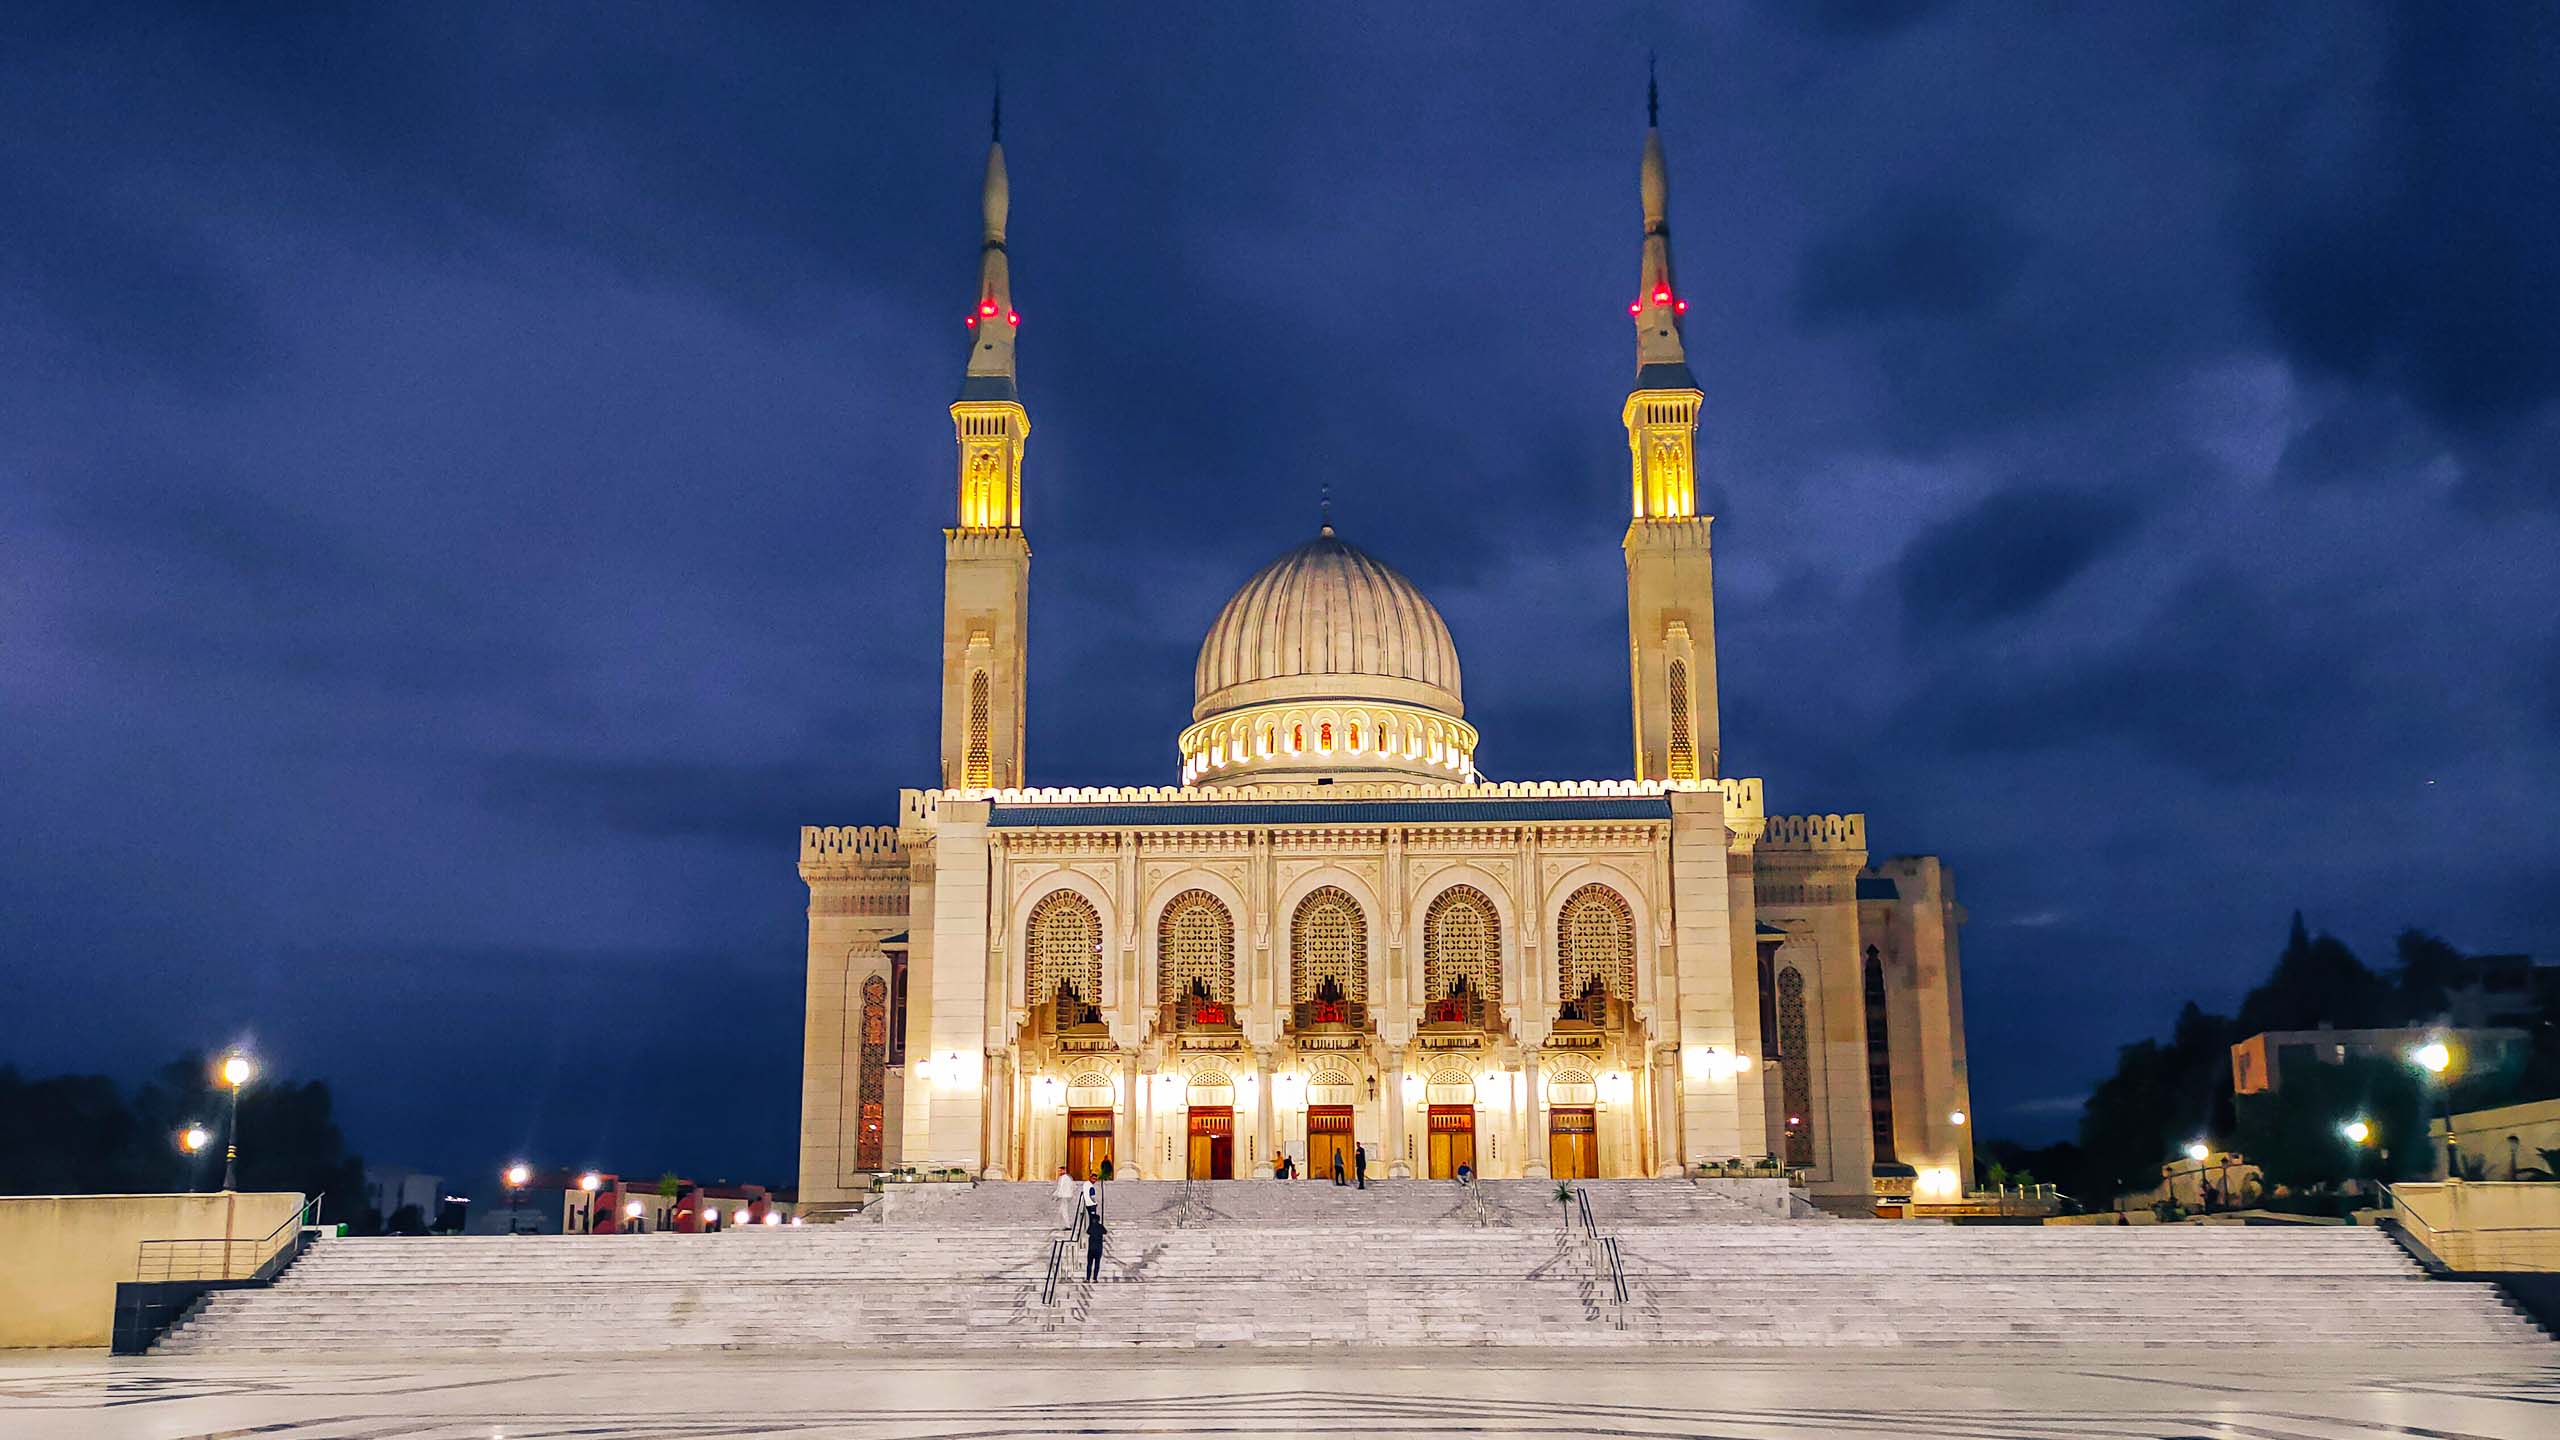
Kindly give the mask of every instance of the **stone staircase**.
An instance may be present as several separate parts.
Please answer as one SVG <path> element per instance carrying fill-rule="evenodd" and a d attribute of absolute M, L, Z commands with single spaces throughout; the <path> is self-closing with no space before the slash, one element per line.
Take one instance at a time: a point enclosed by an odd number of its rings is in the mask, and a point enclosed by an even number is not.
<path fill-rule="evenodd" d="M 321 1242 L 272 1288 L 217 1292 L 160 1343 L 159 1352 L 631 1352 L 680 1347 L 941 1349 L 1250 1346 L 1834 1346 L 2078 1344 L 2541 1343 L 2541 1334 L 2485 1285 L 2430 1280 L 2381 1232 L 2327 1227 L 1985 1227 L 1777 1220 L 1747 1201 L 1687 1181 L 1586 1182 L 1596 1221 L 1617 1238 L 1630 1298 L 1619 1304 L 1605 1262 L 1545 1181 L 1479 1183 L 1375 1182 L 1366 1192 L 1323 1184 L 1123 1182 L 1108 1187 L 1109 1242 L 1102 1282 L 1081 1282 L 1081 1248 L 1068 1256 L 1053 1304 L 1043 1304 L 1056 1211 L 1044 1184 L 952 1187 L 873 1223 L 751 1229 L 715 1235 L 346 1239 Z"/>

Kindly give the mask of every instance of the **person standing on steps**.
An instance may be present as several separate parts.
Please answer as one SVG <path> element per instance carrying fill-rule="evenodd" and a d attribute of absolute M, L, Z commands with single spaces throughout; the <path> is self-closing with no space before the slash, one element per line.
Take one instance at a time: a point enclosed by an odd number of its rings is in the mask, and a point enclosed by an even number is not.
<path fill-rule="evenodd" d="M 1082 1188 L 1082 1203 L 1088 1222 L 1099 1225 L 1103 1207 L 1103 1191 L 1099 1182 L 1087 1181 Z"/>
<path fill-rule="evenodd" d="M 1075 1220 L 1075 1209 L 1079 1188 L 1064 1165 L 1058 1168 L 1054 1191 L 1058 1212 L 1058 1222 L 1060 1230 L 1071 1230 Z"/>
<path fill-rule="evenodd" d="M 1099 1181 L 1106 1183 L 1112 1180 L 1115 1174 L 1115 1168 L 1113 1160 L 1107 1157 L 1101 1161 L 1098 1173 Z"/>
<path fill-rule="evenodd" d="M 1287 1171 L 1284 1153 L 1276 1149 L 1271 1164 L 1272 1177 L 1277 1180 L 1286 1178 Z"/>
<path fill-rule="evenodd" d="M 1364 1146 L 1355 1144 L 1353 1155 L 1353 1163 L 1358 1189 L 1365 1190 L 1365 1181 L 1367 1162 Z"/>
<path fill-rule="evenodd" d="M 1103 1224 L 1103 1211 L 1094 1208 L 1092 1212 L 1085 1212 L 1085 1281 L 1096 1281 L 1103 1278 L 1103 1235 L 1109 1235 Z"/>
<path fill-rule="evenodd" d="M 1340 1187 L 1346 1184 L 1343 1158 L 1341 1153 L 1337 1148 L 1332 1155 L 1332 1173 L 1331 1177 L 1333 1185 Z"/>

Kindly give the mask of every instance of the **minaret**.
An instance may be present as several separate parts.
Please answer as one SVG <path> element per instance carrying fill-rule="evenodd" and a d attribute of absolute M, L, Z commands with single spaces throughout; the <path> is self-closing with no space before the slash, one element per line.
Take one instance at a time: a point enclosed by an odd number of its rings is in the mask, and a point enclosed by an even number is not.
<path fill-rule="evenodd" d="M 951 407 L 958 449 L 958 524 L 947 530 L 942 698 L 942 785 L 946 788 L 1004 788 L 1022 785 L 1025 723 L 1027 584 L 1030 551 L 1020 522 L 1023 452 L 1030 426 L 1016 388 L 1015 351 L 1019 314 L 1013 309 L 1005 235 L 1010 194 L 1001 145 L 1001 99 L 997 96 L 982 194 L 983 232 L 979 284 L 965 323 L 973 339 L 959 398 Z"/>
<path fill-rule="evenodd" d="M 1632 521 L 1625 538 L 1636 778 L 1646 780 L 1697 781 L 1718 776 L 1719 732 L 1708 516 L 1697 513 L 1694 434 L 1703 395 L 1686 363 L 1681 320 L 1688 306 L 1673 280 L 1667 210 L 1667 176 L 1658 128 L 1658 92 L 1649 75 L 1646 132 L 1640 174 L 1643 233 L 1639 290 L 1630 307 L 1637 337 L 1637 371 L 1622 416 L 1630 444 Z"/>

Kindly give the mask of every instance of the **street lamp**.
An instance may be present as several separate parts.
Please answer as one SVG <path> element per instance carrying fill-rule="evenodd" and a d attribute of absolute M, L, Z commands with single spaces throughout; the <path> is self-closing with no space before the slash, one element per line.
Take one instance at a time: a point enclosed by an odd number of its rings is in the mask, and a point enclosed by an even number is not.
<path fill-rule="evenodd" d="M 212 1137 L 210 1132 L 199 1124 L 189 1123 L 178 1134 L 175 1141 L 192 1163 L 210 1143 Z M 193 1191 L 198 1181 L 194 1164 L 190 1163 L 188 1167 L 189 1191 Z"/>
<path fill-rule="evenodd" d="M 241 1089 L 255 1074 L 254 1063 L 243 1053 L 234 1051 L 223 1060 L 218 1071 L 219 1078 L 230 1090 L 228 1112 L 225 1168 L 222 1189 L 227 1192 L 235 1189 L 239 1097 Z"/>
<path fill-rule="evenodd" d="M 520 1193 L 531 1177 L 530 1167 L 520 1160 L 508 1166 L 502 1175 L 508 1194 L 509 1234 L 518 1233 L 517 1211 L 520 1203 Z"/>
<path fill-rule="evenodd" d="M 595 1196 L 601 1187 L 602 1178 L 599 1172 L 589 1171 L 581 1175 L 578 1184 L 585 1197 L 582 1209 L 581 1224 L 584 1233 L 593 1234 Z"/>
<path fill-rule="evenodd" d="M 2362 1146 L 2368 1142 L 2372 1135 L 2372 1128 L 2366 1119 L 2357 1118 L 2340 1125 L 2339 1134 L 2352 1145 Z"/>
<path fill-rule="evenodd" d="M 2184 1152 L 2190 1160 L 2200 1163 L 2207 1159 L 2210 1153 L 2209 1145 L 2201 1140 L 2191 1142 L 2184 1148 Z"/>

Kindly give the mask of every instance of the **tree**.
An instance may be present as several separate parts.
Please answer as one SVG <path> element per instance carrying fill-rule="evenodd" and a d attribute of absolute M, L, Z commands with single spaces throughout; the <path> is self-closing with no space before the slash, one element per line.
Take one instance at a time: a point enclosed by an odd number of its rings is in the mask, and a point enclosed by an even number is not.
<path fill-rule="evenodd" d="M 2098 1206 L 2127 1191 L 2148 1189 L 2159 1183 L 2160 1167 L 2196 1136 L 2228 1134 L 2231 1124 L 2230 1064 L 2231 1022 L 2189 1003 L 2181 1009 L 2168 1044 L 2146 1039 L 2120 1049 L 2116 1072 L 2095 1088 L 2084 1105 L 2079 1134 L 2081 1165 L 2077 1175 L 2063 1182 L 2084 1200 Z"/>
<path fill-rule="evenodd" d="M 2399 1021 L 2393 988 L 2362 963 L 2344 943 L 2327 934 L 2311 937 L 2299 912 L 2294 913 L 2287 943 L 2268 979 L 2245 996 L 2237 1018 L 2238 1038 L 2269 1031 L 2317 1029 L 2324 1025 L 2345 1029 L 2393 1025 Z"/>
<path fill-rule="evenodd" d="M 148 1193 L 218 1185 L 229 1094 L 214 1081 L 210 1059 L 191 1054 L 171 1063 L 127 1097 L 105 1076 L 64 1076 L 26 1082 L 12 1069 L 0 1068 L 0 1193 Z M 278 1078 L 254 1081 L 240 1094 L 238 1184 L 242 1190 L 270 1190 L 322 1195 L 325 1216 L 353 1219 L 363 1209 L 362 1160 L 346 1151 L 326 1083 Z M 214 1148 L 191 1160 L 178 1150 L 175 1137 L 190 1122 L 214 1131 Z"/>
<path fill-rule="evenodd" d="M 2445 1014 L 2449 1006 L 2449 991 L 2468 979 L 2469 966 L 2463 953 L 2439 937 L 2413 928 L 2403 930 L 2395 939 L 2396 965 L 2393 980 L 2400 1003 L 2400 1020 L 2411 1024 Z"/>
<path fill-rule="evenodd" d="M 2288 1066 L 2280 1089 L 2239 1097 L 2238 1128 L 2241 1150 L 2260 1168 L 2266 1184 L 2303 1190 L 2354 1179 L 2405 1179 L 2432 1173 L 2436 1142 L 2429 1137 L 2427 1095 L 2414 1068 L 2398 1060 L 2350 1057 L 2341 1062 Z M 2358 1145 L 2342 1134 L 2342 1126 L 2361 1118 L 2371 1130 L 2367 1142 Z"/>

